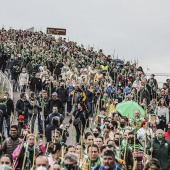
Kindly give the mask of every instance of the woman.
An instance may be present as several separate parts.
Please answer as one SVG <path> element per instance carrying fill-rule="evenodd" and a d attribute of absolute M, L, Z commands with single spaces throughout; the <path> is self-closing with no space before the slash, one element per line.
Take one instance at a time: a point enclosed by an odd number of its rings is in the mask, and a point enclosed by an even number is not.
<path fill-rule="evenodd" d="M 148 140 L 151 140 L 154 136 L 154 134 L 152 130 L 149 126 L 147 121 L 145 119 L 142 123 L 140 128 L 137 132 L 137 136 L 143 147 L 147 147 L 144 145 L 146 145 Z"/>
<path fill-rule="evenodd" d="M 69 153 L 75 153 L 76 151 L 76 150 L 75 146 L 71 145 L 70 145 L 66 147 L 66 154 Z"/>
<path fill-rule="evenodd" d="M 169 110 L 165 101 L 165 98 L 161 98 L 158 103 L 158 108 L 157 115 L 159 119 L 158 129 L 160 129 L 165 130 L 167 125 L 169 121 Z"/>
<path fill-rule="evenodd" d="M 0 170 L 5 170 L 3 169 L 8 170 L 12 170 L 12 165 L 13 161 L 11 156 L 7 154 L 5 154 L 1 156 L 0 159 Z"/>
<path fill-rule="evenodd" d="M 78 103 L 78 108 L 73 112 L 74 120 L 73 124 L 75 128 L 76 132 L 76 142 L 78 143 L 80 139 L 80 136 L 83 134 L 85 126 L 86 126 L 86 109 L 84 104 L 82 103 Z M 70 119 L 69 123 L 72 123 L 72 119 Z"/>
<path fill-rule="evenodd" d="M 109 136 L 110 131 L 110 127 L 108 126 L 104 126 L 103 132 L 104 144 L 107 144 L 107 141 L 111 139 Z"/>
<path fill-rule="evenodd" d="M 48 152 L 50 153 L 48 157 L 49 163 L 51 170 L 55 169 L 55 164 L 59 164 L 60 166 L 61 161 L 60 157 L 61 159 L 62 145 L 59 143 L 55 143 L 55 144 L 51 142 L 50 143 L 48 148 Z"/>
<path fill-rule="evenodd" d="M 146 165 L 144 170 L 159 170 L 160 169 L 160 165 L 157 159 L 153 158 L 152 158 Z"/>
<path fill-rule="evenodd" d="M 110 123 L 110 131 L 109 136 L 112 140 L 114 138 L 114 134 L 117 133 L 119 133 L 118 127 L 118 123 L 116 121 L 112 120 Z"/>
<path fill-rule="evenodd" d="M 16 149 L 14 151 L 12 155 L 13 159 L 14 160 L 16 161 L 14 166 L 14 170 L 17 170 L 17 168 L 20 169 L 18 168 L 22 169 L 23 165 L 25 170 L 28 169 L 29 169 L 33 166 L 33 162 L 37 155 L 38 157 L 39 153 L 39 149 L 36 145 L 35 147 L 35 138 L 34 134 L 28 134 L 26 140 L 27 141 L 20 144 L 22 145 L 18 145 Z M 34 156 L 35 154 L 35 158 Z"/>
<path fill-rule="evenodd" d="M 81 146 L 81 143 L 77 143 L 76 146 L 76 152 L 74 152 L 78 155 L 79 163 L 79 167 L 83 166 L 82 165 L 82 163 L 84 160 L 85 153 L 84 155 L 85 150 L 85 146 L 83 143 Z"/>
<path fill-rule="evenodd" d="M 86 149 L 85 148 L 85 153 L 87 153 L 87 150 L 88 146 L 93 144 L 94 139 L 94 135 L 90 132 L 86 132 L 84 138 L 85 145 Z"/>

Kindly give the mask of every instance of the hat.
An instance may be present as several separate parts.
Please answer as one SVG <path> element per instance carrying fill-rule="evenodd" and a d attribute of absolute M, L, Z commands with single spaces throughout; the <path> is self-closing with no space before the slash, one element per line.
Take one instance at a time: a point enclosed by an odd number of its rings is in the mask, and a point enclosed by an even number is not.
<path fill-rule="evenodd" d="M 54 93 L 53 91 L 52 96 L 57 96 L 58 95 L 55 91 Z"/>
<path fill-rule="evenodd" d="M 24 116 L 23 115 L 19 115 L 18 119 L 16 120 L 25 120 Z"/>

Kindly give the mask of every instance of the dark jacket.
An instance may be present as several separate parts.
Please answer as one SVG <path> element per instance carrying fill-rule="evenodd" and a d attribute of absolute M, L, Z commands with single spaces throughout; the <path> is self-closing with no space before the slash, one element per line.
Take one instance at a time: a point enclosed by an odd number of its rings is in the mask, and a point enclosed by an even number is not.
<path fill-rule="evenodd" d="M 63 102 L 61 103 L 66 103 L 67 101 L 68 94 L 67 93 L 67 89 L 61 87 L 59 88 L 58 88 L 56 92 L 57 92 L 58 96 L 58 98 Z"/>
<path fill-rule="evenodd" d="M 28 117 L 28 113 L 29 115 L 28 110 L 29 108 L 30 110 L 34 108 L 33 107 L 28 100 L 22 101 L 24 100 L 19 99 L 16 104 L 16 111 L 18 112 L 18 116 L 19 115 L 23 114 L 21 113 L 24 112 L 24 116 L 27 117 Z"/>
<path fill-rule="evenodd" d="M 30 90 L 34 92 L 35 92 L 35 90 L 41 91 L 42 89 L 42 80 L 40 78 L 32 77 L 31 81 L 30 82 Z"/>
<path fill-rule="evenodd" d="M 21 71 L 19 70 L 21 69 L 17 69 L 15 66 L 12 68 L 11 75 L 12 75 L 11 79 L 13 80 L 17 80 Z"/>
<path fill-rule="evenodd" d="M 15 59 L 11 59 L 13 58 L 9 59 L 8 58 L 7 64 L 6 68 L 7 66 L 7 69 L 12 69 L 14 65 L 15 61 Z"/>
<path fill-rule="evenodd" d="M 19 138 L 13 139 L 10 137 L 8 138 L 6 138 L 3 145 L 2 150 L 4 153 L 5 154 L 13 155 L 12 154 L 13 152 L 16 148 L 22 141 L 23 140 Z"/>
<path fill-rule="evenodd" d="M 63 63 L 58 63 L 55 68 L 55 72 L 54 70 L 55 74 L 60 75 L 61 74 L 61 70 L 64 65 Z"/>
<path fill-rule="evenodd" d="M 10 116 L 12 111 L 13 113 L 14 111 L 14 104 L 12 99 L 8 98 L 6 104 L 7 111 L 7 115 Z"/>
<path fill-rule="evenodd" d="M 6 114 L 7 113 L 7 110 L 6 107 L 4 103 L 0 103 L 0 111 L 2 111 L 2 113 L 0 112 L 0 117 L 7 117 L 7 114 Z M 1 115 L 2 114 L 2 115 Z"/>
<path fill-rule="evenodd" d="M 47 142 L 50 142 L 52 140 L 51 137 L 51 132 L 55 130 L 55 129 L 60 132 L 61 135 L 62 133 L 62 129 L 61 129 L 58 127 L 52 124 L 48 126 L 47 126 L 46 130 L 46 134 Z"/>
<path fill-rule="evenodd" d="M 48 115 L 46 120 L 46 124 L 51 124 L 53 116 L 54 118 L 55 116 L 60 118 L 60 123 L 61 125 L 64 119 L 64 117 L 59 113 L 52 113 Z"/>
<path fill-rule="evenodd" d="M 52 109 L 55 104 L 58 108 L 59 113 L 61 113 L 62 115 L 64 108 L 64 107 L 60 99 L 58 97 L 56 100 L 50 99 L 47 106 L 48 110 L 48 114 L 52 113 Z"/>
<path fill-rule="evenodd" d="M 86 102 L 92 102 L 94 97 L 94 95 L 91 91 L 87 90 L 86 93 Z"/>
<path fill-rule="evenodd" d="M 156 158 L 159 162 L 161 166 L 162 169 L 170 169 L 170 142 L 164 138 L 163 139 L 161 143 L 159 142 L 157 138 L 155 138 L 153 139 L 149 141 L 148 140 L 147 151 L 149 155 L 151 154 L 150 149 L 152 147 L 153 147 L 152 158 Z"/>

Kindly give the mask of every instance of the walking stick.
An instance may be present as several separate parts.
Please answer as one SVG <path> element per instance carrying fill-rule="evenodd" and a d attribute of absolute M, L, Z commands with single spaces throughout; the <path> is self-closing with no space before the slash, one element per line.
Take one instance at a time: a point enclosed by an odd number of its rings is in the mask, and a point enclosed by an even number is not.
<path fill-rule="evenodd" d="M 22 170 L 26 169 L 25 168 L 25 165 L 26 157 L 28 150 L 28 144 L 27 142 L 26 149 L 24 154 L 24 158 L 22 166 Z"/>

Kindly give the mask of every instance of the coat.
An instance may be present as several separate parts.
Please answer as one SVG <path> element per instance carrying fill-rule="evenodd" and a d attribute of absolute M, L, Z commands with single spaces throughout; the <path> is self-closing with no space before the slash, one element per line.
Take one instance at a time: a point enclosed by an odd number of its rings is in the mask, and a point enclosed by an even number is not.
<path fill-rule="evenodd" d="M 157 138 L 153 138 L 152 140 L 148 141 L 148 143 L 147 148 L 146 148 L 149 155 L 151 154 L 150 149 L 152 147 L 153 147 L 152 158 L 154 158 L 158 159 L 159 162 L 161 166 L 161 168 L 166 170 L 167 168 L 167 170 L 170 169 L 170 142 L 164 138 L 163 139 L 161 143 L 159 142 Z"/>
<path fill-rule="evenodd" d="M 19 85 L 28 85 L 29 77 L 28 73 L 23 73 L 21 72 L 19 76 Z"/>
<path fill-rule="evenodd" d="M 28 117 L 28 109 L 33 109 L 33 107 L 28 100 L 22 101 L 24 100 L 19 99 L 16 104 L 16 111 L 18 112 L 18 116 L 19 115 L 23 114 L 21 113 L 24 112 L 24 116 L 27 117 Z"/>
<path fill-rule="evenodd" d="M 6 104 L 7 111 L 7 115 L 10 116 L 12 111 L 13 113 L 14 111 L 14 104 L 12 99 L 8 98 Z"/>

